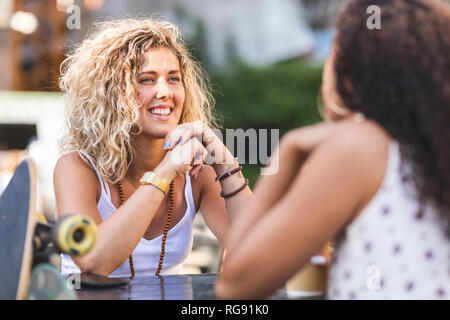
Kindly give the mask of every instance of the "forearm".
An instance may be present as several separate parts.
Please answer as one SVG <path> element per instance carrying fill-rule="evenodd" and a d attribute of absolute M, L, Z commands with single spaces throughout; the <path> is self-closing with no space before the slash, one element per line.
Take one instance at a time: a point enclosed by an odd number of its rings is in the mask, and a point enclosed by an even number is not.
<path fill-rule="evenodd" d="M 281 147 L 273 156 L 271 165 L 278 169 L 276 173 L 272 175 L 265 175 L 260 177 L 254 189 L 254 196 L 250 201 L 246 201 L 238 208 L 237 219 L 233 226 L 233 230 L 229 235 L 227 241 L 227 248 L 231 250 L 237 245 L 248 232 L 251 227 L 258 221 L 279 201 L 284 197 L 289 187 L 300 173 L 300 169 L 305 160 L 306 156 L 293 149 L 280 146 Z"/>
<path fill-rule="evenodd" d="M 97 241 L 93 249 L 86 255 L 75 260 L 82 270 L 104 275 L 108 275 L 122 264 L 130 255 L 134 250 L 145 233 L 161 203 L 164 198 L 164 193 L 156 187 L 152 185 L 141 185 L 130 197 L 126 202 L 122 205 L 107 219 L 98 225 L 98 234 Z M 169 181 L 173 180 L 173 175 L 167 173 L 158 169 L 154 170 L 162 177 Z"/>
<path fill-rule="evenodd" d="M 230 197 L 225 198 L 226 208 L 230 217 L 232 222 L 242 207 L 252 199 L 253 194 L 250 188 L 247 185 L 246 187 L 234 195 Z M 219 182 L 220 183 L 223 194 L 226 195 L 230 194 L 238 190 L 247 183 L 242 173 L 240 171 L 233 174 Z M 240 166 L 235 160 L 234 164 L 224 164 L 213 166 L 217 176 L 220 176 Z"/>
<path fill-rule="evenodd" d="M 104 275 L 108 275 L 122 264 L 129 256 L 133 251 L 139 242 L 153 218 L 165 195 L 158 189 L 151 185 L 139 186 L 135 193 L 117 210 L 107 219 L 98 226 L 98 234 L 96 243 L 92 250 L 87 254 L 74 260 L 80 267 L 82 271 Z"/>

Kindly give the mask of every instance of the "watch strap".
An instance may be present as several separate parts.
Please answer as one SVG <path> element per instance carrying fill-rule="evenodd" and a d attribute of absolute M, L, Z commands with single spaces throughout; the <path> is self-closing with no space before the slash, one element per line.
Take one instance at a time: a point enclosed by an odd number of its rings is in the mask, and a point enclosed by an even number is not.
<path fill-rule="evenodd" d="M 156 187 L 166 194 L 167 194 L 170 188 L 170 184 L 163 178 L 162 178 L 152 171 L 149 171 L 145 173 L 144 174 L 140 180 L 140 184 L 142 185 L 146 185 L 150 184 Z"/>

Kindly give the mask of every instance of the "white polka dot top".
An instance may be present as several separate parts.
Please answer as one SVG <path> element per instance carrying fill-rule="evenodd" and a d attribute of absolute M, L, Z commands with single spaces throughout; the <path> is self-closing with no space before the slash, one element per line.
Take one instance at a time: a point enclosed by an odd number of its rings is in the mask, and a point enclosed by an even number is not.
<path fill-rule="evenodd" d="M 371 201 L 347 228 L 337 240 L 328 276 L 327 298 L 332 299 L 450 299 L 450 241 L 446 236 L 446 224 L 430 205 L 420 206 L 408 179 L 402 178 L 400 168 L 406 166 L 400 159 L 399 145 L 394 141 L 390 143 L 387 169 L 381 186 Z"/>

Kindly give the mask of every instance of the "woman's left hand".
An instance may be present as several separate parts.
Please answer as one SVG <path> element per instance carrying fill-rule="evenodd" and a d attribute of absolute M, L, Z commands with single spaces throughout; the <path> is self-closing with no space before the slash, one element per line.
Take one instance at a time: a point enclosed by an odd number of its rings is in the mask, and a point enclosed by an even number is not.
<path fill-rule="evenodd" d="M 196 121 L 178 125 L 167 134 L 164 144 L 164 150 L 171 150 L 178 144 L 183 144 L 195 137 L 203 144 L 208 152 L 208 155 L 205 161 L 207 165 L 212 165 L 216 171 L 221 167 L 227 164 L 234 164 L 234 158 L 230 152 L 210 127 L 209 127 L 201 121 Z M 193 177 L 201 168 L 201 165 L 197 165 L 190 172 Z"/>

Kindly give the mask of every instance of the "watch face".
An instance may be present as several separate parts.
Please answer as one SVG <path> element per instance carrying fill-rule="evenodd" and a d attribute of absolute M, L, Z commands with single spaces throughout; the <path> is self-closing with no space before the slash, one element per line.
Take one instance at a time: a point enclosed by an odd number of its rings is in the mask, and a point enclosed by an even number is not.
<path fill-rule="evenodd" d="M 148 172 L 144 173 L 144 174 L 140 180 L 141 183 L 143 183 L 147 181 L 148 177 Z"/>
<path fill-rule="evenodd" d="M 142 176 L 141 181 L 145 182 L 154 181 L 157 176 L 152 172 L 147 172 Z"/>

